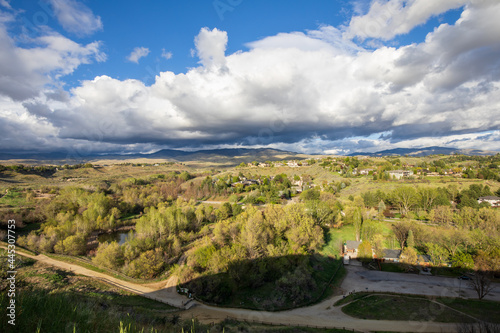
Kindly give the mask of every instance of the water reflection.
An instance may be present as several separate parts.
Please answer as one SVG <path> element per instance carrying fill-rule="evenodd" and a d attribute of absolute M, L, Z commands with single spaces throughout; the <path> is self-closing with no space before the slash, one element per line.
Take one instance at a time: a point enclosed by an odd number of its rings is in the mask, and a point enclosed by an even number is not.
<path fill-rule="evenodd" d="M 135 236 L 135 232 L 133 230 L 131 231 L 125 231 L 121 230 L 123 231 L 118 231 L 110 233 L 104 233 L 99 235 L 98 238 L 99 243 L 109 242 L 110 243 L 114 241 L 118 242 L 119 246 L 120 245 L 124 244 L 127 240 L 131 239 Z"/>

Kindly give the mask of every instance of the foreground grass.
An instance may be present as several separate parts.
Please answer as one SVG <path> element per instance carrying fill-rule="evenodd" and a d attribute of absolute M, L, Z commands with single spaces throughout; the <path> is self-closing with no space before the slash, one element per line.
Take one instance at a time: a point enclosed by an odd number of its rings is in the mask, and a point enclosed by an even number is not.
<path fill-rule="evenodd" d="M 16 305 L 16 323 L 15 327 L 7 323 L 9 318 L 1 315 L 0 322 L 1 332 L 110 332 L 119 331 L 120 323 L 128 327 L 130 332 L 148 331 L 152 328 L 159 329 L 174 327 L 179 321 L 175 314 L 176 308 L 121 290 L 115 287 L 87 277 L 78 276 L 66 271 L 56 269 L 42 264 L 33 260 L 19 256 L 17 260 L 16 293 L 15 297 Z M 0 308 L 6 308 L 10 299 L 7 294 L 7 284 L 4 276 L 0 283 Z M 6 256 L 2 256 L 0 260 L 5 265 Z"/>
<path fill-rule="evenodd" d="M 429 299 L 418 296 L 389 295 L 381 294 L 356 293 L 345 298 L 339 301 L 335 304 L 337 306 L 349 303 L 342 308 L 343 312 L 351 316 L 362 319 L 391 320 L 408 321 L 428 321 L 450 323 L 458 322 L 463 323 L 470 323 L 479 320 L 492 322 L 496 323 L 500 322 L 500 308 L 498 302 L 448 298 Z"/>

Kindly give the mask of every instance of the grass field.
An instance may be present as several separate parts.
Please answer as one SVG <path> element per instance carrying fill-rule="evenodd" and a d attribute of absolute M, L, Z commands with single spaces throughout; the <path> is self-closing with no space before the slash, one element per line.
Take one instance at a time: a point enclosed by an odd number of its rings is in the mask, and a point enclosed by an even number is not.
<path fill-rule="evenodd" d="M 421 299 L 399 296 L 377 295 L 370 295 L 355 301 L 343 307 L 342 311 L 347 314 L 354 317 L 364 319 L 392 320 L 403 321 L 418 321 L 455 322 L 473 322 L 474 320 L 444 306 L 426 299 Z"/>
<path fill-rule="evenodd" d="M 355 240 L 355 233 L 353 225 L 347 225 L 337 229 L 333 228 L 328 231 L 325 236 L 325 246 L 321 249 L 320 253 L 324 255 L 337 257 L 338 259 L 341 255 L 342 247 L 344 242 L 347 240 Z"/>
<path fill-rule="evenodd" d="M 438 298 L 437 301 L 459 311 L 463 312 L 476 318 L 481 320 L 490 322 L 495 323 L 500 323 L 500 303 L 486 300 L 472 300 L 444 298 Z"/>
<path fill-rule="evenodd" d="M 343 312 L 354 317 L 364 319 L 414 321 L 429 321 L 450 323 L 457 322 L 463 322 L 468 323 L 480 320 L 496 323 L 500 322 L 500 304 L 497 302 L 472 300 L 449 298 L 442 298 L 432 299 L 415 296 L 359 293 L 348 296 L 334 305 L 339 306 L 349 303 L 342 308 Z"/>
<path fill-rule="evenodd" d="M 8 190 L 10 191 L 4 195 L 4 196 L 0 198 L 0 207 L 8 208 L 12 208 L 16 207 L 25 206 L 29 205 L 24 195 L 21 191 L 12 190 Z M 2 194 L 6 193 L 5 192 L 4 190 Z"/>

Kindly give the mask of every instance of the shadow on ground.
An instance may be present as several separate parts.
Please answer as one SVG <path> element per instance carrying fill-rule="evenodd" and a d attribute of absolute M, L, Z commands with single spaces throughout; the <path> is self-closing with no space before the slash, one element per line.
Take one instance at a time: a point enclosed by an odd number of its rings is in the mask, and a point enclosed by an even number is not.
<path fill-rule="evenodd" d="M 221 273 L 203 275 L 190 281 L 185 282 L 181 286 L 188 289 L 194 298 L 208 304 L 229 307 L 237 307 L 260 310 L 275 311 L 301 307 L 317 302 L 332 294 L 332 284 L 343 268 L 340 260 L 315 254 L 316 255 L 290 255 L 286 256 L 236 261 L 229 264 L 227 270 Z"/>

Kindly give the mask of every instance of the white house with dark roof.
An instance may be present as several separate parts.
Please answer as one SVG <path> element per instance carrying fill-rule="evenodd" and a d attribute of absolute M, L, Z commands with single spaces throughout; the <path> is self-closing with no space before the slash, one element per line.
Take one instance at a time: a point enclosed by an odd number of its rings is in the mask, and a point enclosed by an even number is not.
<path fill-rule="evenodd" d="M 384 254 L 382 259 L 386 262 L 399 262 L 402 251 L 401 250 L 393 249 L 384 249 L 383 251 L 383 255 Z"/>
<path fill-rule="evenodd" d="M 492 207 L 500 207 L 500 197 L 496 196 L 483 196 L 478 199 L 478 203 L 480 204 L 484 202 L 488 202 Z"/>

